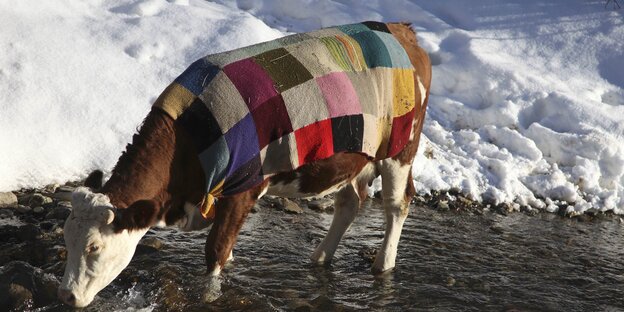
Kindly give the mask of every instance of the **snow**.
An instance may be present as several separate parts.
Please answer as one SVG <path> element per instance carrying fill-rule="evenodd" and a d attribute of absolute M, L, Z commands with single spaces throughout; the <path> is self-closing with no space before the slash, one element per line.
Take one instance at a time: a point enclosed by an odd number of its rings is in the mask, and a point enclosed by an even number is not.
<path fill-rule="evenodd" d="M 206 1 L 194 0 L 117 0 L 44 2 L 31 0 L 8 0 L 0 2 L 0 50 L 0 97 L 0 192 L 83 178 L 94 168 L 110 170 L 159 93 L 194 60 L 204 55 L 277 38 L 287 34 L 367 20 L 412 21 L 421 45 L 429 52 L 434 66 L 430 101 L 419 152 L 414 163 L 415 186 L 420 194 L 436 190 L 459 190 L 473 199 L 495 204 L 506 203 L 554 211 L 563 206 L 570 215 L 593 209 L 624 213 L 624 12 L 605 6 L 605 1 L 571 0 L 476 0 L 472 1 L 382 0 L 273 0 Z"/>

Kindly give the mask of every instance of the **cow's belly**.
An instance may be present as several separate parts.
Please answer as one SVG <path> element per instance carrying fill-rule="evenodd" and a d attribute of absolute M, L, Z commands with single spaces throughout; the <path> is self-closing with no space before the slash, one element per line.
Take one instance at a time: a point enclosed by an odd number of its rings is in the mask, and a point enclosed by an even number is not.
<path fill-rule="evenodd" d="M 295 198 L 311 198 L 322 197 L 333 193 L 339 190 L 349 183 L 350 180 L 345 179 L 336 183 L 332 185 L 319 185 L 318 191 L 314 192 L 305 192 L 301 190 L 301 181 L 297 178 L 291 181 L 278 181 L 275 183 L 270 183 L 267 190 L 266 189 L 266 194 L 274 196 L 286 197 Z"/>
<path fill-rule="evenodd" d="M 328 158 L 304 165 L 293 171 L 277 174 L 269 178 L 269 185 L 266 191 L 267 194 L 276 196 L 301 198 L 320 197 L 333 193 L 341 189 L 360 173 L 364 167 L 372 161 L 369 158 L 359 153 L 339 153 Z"/>

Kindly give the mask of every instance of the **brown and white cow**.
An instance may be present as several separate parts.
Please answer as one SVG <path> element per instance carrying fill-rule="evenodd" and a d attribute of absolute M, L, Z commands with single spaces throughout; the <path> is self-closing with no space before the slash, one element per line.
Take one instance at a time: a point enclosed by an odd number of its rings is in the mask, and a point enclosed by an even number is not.
<path fill-rule="evenodd" d="M 99 291 L 108 285 L 129 263 L 140 239 L 153 225 L 177 225 L 187 230 L 205 227 L 210 223 L 201 217 L 198 208 L 206 198 L 206 180 L 191 138 L 166 111 L 155 108 L 146 116 L 142 126 L 118 161 L 109 180 L 101 187 L 101 173 L 93 174 L 87 179 L 86 185 L 92 188 L 79 188 L 74 192 L 72 201 L 73 209 L 65 224 L 65 239 L 68 252 L 67 263 L 62 283 L 58 290 L 59 298 L 68 305 L 79 307 L 87 306 Z M 374 274 L 394 268 L 401 229 L 408 213 L 408 204 L 415 193 L 411 174 L 412 162 L 416 153 L 423 124 L 431 78 L 431 65 L 426 52 L 418 46 L 414 31 L 407 24 L 384 24 L 406 52 L 414 69 L 414 80 L 417 84 L 415 98 L 417 105 L 411 125 L 409 140 L 399 152 L 388 158 L 373 158 L 360 153 L 342 152 L 305 164 L 293 170 L 272 175 L 253 187 L 240 193 L 219 197 L 215 207 L 215 213 L 205 247 L 205 256 L 209 274 L 216 277 L 228 260 L 242 225 L 255 202 L 264 194 L 288 197 L 314 197 L 335 193 L 335 211 L 333 221 L 326 236 L 310 257 L 314 263 L 330 262 L 343 235 L 354 219 L 360 206 L 367 196 L 367 186 L 377 176 L 382 176 L 382 193 L 386 219 L 385 237 L 372 267 Z"/>

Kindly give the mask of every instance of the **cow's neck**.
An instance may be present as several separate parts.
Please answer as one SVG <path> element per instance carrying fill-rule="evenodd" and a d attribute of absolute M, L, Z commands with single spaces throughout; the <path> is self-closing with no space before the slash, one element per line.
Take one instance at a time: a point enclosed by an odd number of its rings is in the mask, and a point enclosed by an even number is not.
<path fill-rule="evenodd" d="M 138 133 L 133 136 L 132 143 L 127 146 L 125 151 L 116 164 L 111 177 L 103 187 L 103 193 L 109 196 L 112 204 L 119 208 L 126 208 L 137 200 L 148 199 L 164 200 L 165 192 L 170 175 L 170 170 L 174 155 L 175 139 L 174 122 L 169 116 L 158 110 L 152 110 L 145 119 Z"/>

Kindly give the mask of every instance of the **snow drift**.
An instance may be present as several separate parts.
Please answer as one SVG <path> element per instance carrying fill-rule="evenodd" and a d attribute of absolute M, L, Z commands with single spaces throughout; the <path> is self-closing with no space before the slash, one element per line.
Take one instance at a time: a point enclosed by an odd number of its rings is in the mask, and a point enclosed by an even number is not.
<path fill-rule="evenodd" d="M 31 0 L 11 0 L 0 3 L 0 48 L 5 52 L 0 61 L 0 151 L 0 191 L 82 178 L 95 167 L 110 170 L 159 93 L 192 61 L 202 56 L 280 37 L 286 34 L 366 20 L 413 22 L 421 45 L 429 52 L 434 65 L 432 92 L 420 150 L 414 165 L 415 184 L 421 193 L 437 190 L 458 190 L 475 199 L 491 203 L 511 203 L 554 211 L 563 205 L 572 214 L 594 209 L 624 213 L 624 21 L 621 11 L 605 8 L 603 1 L 488 1 L 346 0 L 340 1 L 282 0 L 268 1 L 116 0 L 89 2 L 70 0 L 55 4 Z"/>

